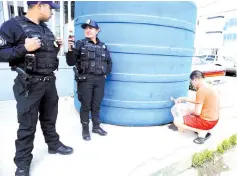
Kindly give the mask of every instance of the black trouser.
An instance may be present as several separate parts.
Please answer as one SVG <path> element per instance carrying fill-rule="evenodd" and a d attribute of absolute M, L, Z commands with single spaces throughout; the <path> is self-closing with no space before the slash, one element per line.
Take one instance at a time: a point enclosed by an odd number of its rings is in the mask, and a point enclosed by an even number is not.
<path fill-rule="evenodd" d="M 19 128 L 17 132 L 17 138 L 15 142 L 16 148 L 16 152 L 15 156 L 14 161 L 17 167 L 21 167 L 29 166 L 33 157 L 32 153 L 33 147 L 34 136 L 36 131 L 36 127 L 38 119 L 39 118 L 45 141 L 50 149 L 57 149 L 61 146 L 61 142 L 59 140 L 59 136 L 56 131 L 55 126 L 56 121 L 58 112 L 58 96 L 55 83 L 55 77 L 54 75 L 48 80 L 43 81 L 42 77 L 35 77 L 31 78 L 32 85 L 31 86 L 28 97 L 25 97 L 25 92 L 21 76 L 17 76 L 14 81 L 15 83 L 13 87 L 14 95 L 17 102 L 17 112 L 18 118 Z"/>
<path fill-rule="evenodd" d="M 80 112 L 81 123 L 85 123 L 89 122 L 89 113 L 91 110 L 92 120 L 93 126 L 95 127 L 100 125 L 100 105 L 102 101 L 104 96 L 105 76 L 103 75 L 87 75 L 87 80 L 85 81 L 78 82 L 78 98 L 81 103 L 81 107 Z"/>

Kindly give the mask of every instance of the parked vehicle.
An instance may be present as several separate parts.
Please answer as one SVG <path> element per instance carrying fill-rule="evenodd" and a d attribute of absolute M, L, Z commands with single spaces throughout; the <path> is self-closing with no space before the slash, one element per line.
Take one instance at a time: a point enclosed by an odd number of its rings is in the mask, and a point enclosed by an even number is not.
<path fill-rule="evenodd" d="M 236 76 L 237 70 L 237 58 L 236 58 L 229 56 L 223 56 L 219 57 L 215 62 L 215 65 L 224 67 L 226 71 L 226 73 L 231 74 Z"/>
<path fill-rule="evenodd" d="M 218 56 L 210 55 L 205 55 L 201 56 L 197 56 L 203 59 L 207 63 L 214 64 L 214 65 L 223 67 L 226 71 L 226 75 L 227 74 L 235 75 L 236 77 L 237 69 L 237 58 L 236 58 L 229 56 L 221 56 L 221 54 L 218 58 Z"/>
<path fill-rule="evenodd" d="M 210 62 L 205 59 L 208 57 L 196 56 L 194 58 L 193 56 L 192 67 L 192 71 L 197 70 L 198 70 L 204 73 L 205 78 L 207 81 L 208 82 L 215 85 L 217 84 L 221 84 L 226 82 L 225 75 L 226 75 L 226 71 L 224 67 L 220 66 L 216 66 L 214 63 L 214 61 Z M 193 89 L 191 85 L 190 84 L 190 89 Z M 211 56 L 210 58 L 212 58 Z"/>

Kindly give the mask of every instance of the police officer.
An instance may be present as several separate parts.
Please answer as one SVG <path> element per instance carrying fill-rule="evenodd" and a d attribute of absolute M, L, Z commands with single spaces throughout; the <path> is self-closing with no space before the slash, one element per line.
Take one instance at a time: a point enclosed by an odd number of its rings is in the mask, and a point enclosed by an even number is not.
<path fill-rule="evenodd" d="M 74 66 L 75 78 L 77 81 L 77 88 L 78 98 L 81 103 L 80 115 L 82 126 L 82 133 L 83 139 L 87 141 L 91 139 L 89 131 L 89 112 L 91 111 L 93 127 L 92 132 L 97 133 L 102 136 L 107 135 L 107 132 L 103 130 L 100 126 L 100 105 L 102 101 L 104 94 L 104 89 L 106 76 L 111 72 L 112 66 L 112 62 L 109 51 L 104 43 L 100 41 L 97 35 L 100 30 L 98 24 L 90 19 L 80 26 L 84 29 L 85 39 L 77 41 L 75 48 L 73 48 L 74 42 L 70 37 L 68 45 L 69 47 L 69 51 L 66 55 L 67 63 L 70 66 Z"/>
<path fill-rule="evenodd" d="M 58 53 L 62 44 L 60 40 L 56 41 L 53 34 L 44 22 L 48 21 L 52 14 L 52 9 L 58 9 L 59 5 L 54 3 L 51 1 L 28 1 L 28 11 L 26 15 L 13 18 L 3 23 L 0 29 L 0 61 L 5 62 L 9 62 L 12 69 L 18 72 L 13 88 L 15 98 L 17 102 L 17 112 L 19 127 L 17 134 L 17 138 L 15 142 L 16 150 L 14 161 L 17 167 L 15 174 L 17 176 L 29 176 L 29 170 L 31 161 L 33 157 L 32 153 L 34 137 L 38 118 L 48 147 L 48 151 L 50 154 L 54 154 L 58 153 L 64 155 L 71 154 L 73 149 L 64 145 L 60 140 L 55 128 L 58 111 L 58 96 L 55 84 L 55 79 L 54 72 L 58 67 L 59 62 L 57 56 Z"/>

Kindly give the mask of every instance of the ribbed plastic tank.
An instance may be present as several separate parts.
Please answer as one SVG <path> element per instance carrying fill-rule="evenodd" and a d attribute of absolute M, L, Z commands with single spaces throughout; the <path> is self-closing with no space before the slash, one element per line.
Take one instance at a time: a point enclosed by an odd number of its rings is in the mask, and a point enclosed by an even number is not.
<path fill-rule="evenodd" d="M 99 36 L 100 40 L 106 43 L 111 53 L 113 64 L 112 74 L 107 79 L 105 89 L 105 95 L 101 107 L 101 121 L 109 124 L 129 126 L 149 126 L 166 124 L 174 121 L 170 111 L 173 104 L 169 97 L 187 96 L 189 85 L 189 77 L 191 70 L 192 59 L 194 43 L 196 20 L 196 7 L 194 3 L 182 1 L 176 2 L 124 2 L 75 2 L 75 35 L 77 40 L 84 38 L 84 31 L 79 26 L 88 19 L 92 19 L 98 22 L 101 29 Z M 77 99 L 76 86 L 75 87 L 75 106 L 80 112 L 80 104 Z"/>

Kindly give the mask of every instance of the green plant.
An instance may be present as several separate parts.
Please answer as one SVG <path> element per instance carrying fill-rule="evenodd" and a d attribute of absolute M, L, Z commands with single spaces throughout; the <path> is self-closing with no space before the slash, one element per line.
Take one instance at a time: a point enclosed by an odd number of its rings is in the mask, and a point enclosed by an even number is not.
<path fill-rule="evenodd" d="M 223 154 L 224 152 L 224 150 L 221 144 L 219 146 L 218 144 L 217 151 L 218 153 Z"/>
<path fill-rule="evenodd" d="M 203 166 L 205 162 L 212 161 L 217 153 L 222 154 L 227 150 L 231 148 L 236 145 L 237 145 L 237 135 L 233 135 L 228 139 L 224 140 L 222 143 L 218 145 L 217 149 L 215 151 L 209 150 L 205 150 L 199 153 L 195 153 L 193 156 L 192 161 L 192 166 L 195 167 L 199 167 Z"/>
<path fill-rule="evenodd" d="M 214 151 L 207 150 L 203 150 L 205 151 L 199 153 L 195 153 L 192 160 L 193 166 L 194 167 L 198 167 L 202 166 L 205 162 L 212 160 L 214 157 Z"/>
<path fill-rule="evenodd" d="M 214 157 L 214 152 L 216 151 L 205 150 L 203 155 L 205 155 L 203 156 L 207 159 L 205 160 L 212 160 Z"/>
<path fill-rule="evenodd" d="M 229 139 L 229 141 L 231 144 L 231 145 L 235 146 L 237 143 L 237 136 L 236 135 L 232 135 Z"/>
<path fill-rule="evenodd" d="M 201 166 L 203 163 L 203 158 L 201 158 L 201 155 L 197 153 L 196 152 L 193 156 L 192 161 L 192 166 L 195 167 Z"/>
<path fill-rule="evenodd" d="M 222 147 L 224 150 L 228 150 L 229 149 L 233 146 L 232 145 L 229 141 L 229 139 L 228 141 L 227 139 L 222 142 Z"/>

